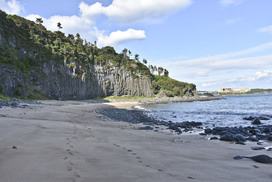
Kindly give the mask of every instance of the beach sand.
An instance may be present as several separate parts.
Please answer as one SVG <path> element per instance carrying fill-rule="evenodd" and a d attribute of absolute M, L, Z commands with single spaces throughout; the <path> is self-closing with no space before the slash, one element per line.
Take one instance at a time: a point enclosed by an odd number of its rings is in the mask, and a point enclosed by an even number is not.
<path fill-rule="evenodd" d="M 261 154 L 271 155 L 271 151 L 254 151 L 249 148 L 257 143 L 247 143 L 247 145 L 239 145 L 218 141 L 209 141 L 207 137 L 194 134 L 173 135 L 172 133 L 162 130 L 158 132 L 138 130 L 138 125 L 122 122 L 114 122 L 95 112 L 96 109 L 110 106 L 103 104 L 87 103 L 72 101 L 45 101 L 39 105 L 31 105 L 26 108 L 0 108 L 0 182 L 7 182 L 154 182 L 208 181 L 213 182 L 226 181 L 252 181 L 265 182 L 272 181 L 272 165 L 257 163 L 249 159 L 233 160 L 233 156 L 240 155 L 251 156 Z"/>

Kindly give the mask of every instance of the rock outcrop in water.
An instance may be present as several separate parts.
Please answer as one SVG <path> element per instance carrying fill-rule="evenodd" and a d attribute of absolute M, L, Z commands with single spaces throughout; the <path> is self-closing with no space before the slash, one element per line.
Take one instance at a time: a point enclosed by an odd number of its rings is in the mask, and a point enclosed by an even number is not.
<path fill-rule="evenodd" d="M 96 43 L 92 44 L 80 38 L 79 34 L 75 36 L 70 34 L 66 36 L 60 31 L 53 32 L 46 30 L 44 26 L 14 15 L 12 16 L 0 11 L 0 93 L 13 97 L 17 96 L 21 97 L 38 98 L 46 98 L 66 100 L 67 99 L 89 99 L 97 97 L 126 95 L 143 96 L 149 97 L 154 95 L 152 87 L 152 82 L 155 76 L 151 74 L 149 69 L 145 65 L 134 59 L 130 58 L 125 51 L 119 54 L 111 47 L 97 48 Z M 195 92 L 195 85 L 179 82 L 181 84 L 176 89 L 180 95 L 192 96 Z"/>

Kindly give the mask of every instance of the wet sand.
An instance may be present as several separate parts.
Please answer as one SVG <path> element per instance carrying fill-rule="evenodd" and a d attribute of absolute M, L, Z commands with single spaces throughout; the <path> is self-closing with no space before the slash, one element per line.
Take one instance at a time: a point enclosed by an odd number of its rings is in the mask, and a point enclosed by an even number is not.
<path fill-rule="evenodd" d="M 266 182 L 272 180 L 271 165 L 257 163 L 249 159 L 233 160 L 233 157 L 237 155 L 250 156 L 262 154 L 271 155 L 271 151 L 254 151 L 249 148 L 256 145 L 256 143 L 248 143 L 244 146 L 218 141 L 209 141 L 207 137 L 194 134 L 184 134 L 177 136 L 165 130 L 159 130 L 159 132 L 138 130 L 138 125 L 122 122 L 115 122 L 97 113 L 97 109 L 105 107 L 113 107 L 103 104 L 87 103 L 71 101 L 45 101 L 40 105 L 31 105 L 26 108 L 0 108 L 0 181 L 7 182 L 111 182 L 151 182 L 210 181 L 255 181 Z"/>

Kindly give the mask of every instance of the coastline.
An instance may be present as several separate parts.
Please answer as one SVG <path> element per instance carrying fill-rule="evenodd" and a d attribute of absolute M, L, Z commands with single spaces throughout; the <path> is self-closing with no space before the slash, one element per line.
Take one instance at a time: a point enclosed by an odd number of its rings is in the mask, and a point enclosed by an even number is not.
<path fill-rule="evenodd" d="M 248 159 L 238 161 L 231 159 L 237 155 L 250 156 L 260 154 L 272 154 L 268 151 L 254 151 L 249 148 L 257 144 L 252 142 L 247 142 L 247 145 L 235 145 L 227 142 L 208 140 L 208 136 L 204 136 L 192 134 L 175 135 L 165 128 L 159 128 L 157 132 L 153 131 L 139 130 L 143 125 L 139 123 L 132 124 L 121 120 L 114 120 L 99 112 L 102 109 L 110 109 L 114 107 L 99 103 L 90 103 L 75 101 L 41 101 L 41 104 L 26 104 L 25 108 L 19 108 L 4 107 L 0 109 L 0 137 L 1 141 L 0 150 L 0 171 L 1 181 L 25 182 L 70 181 L 95 181 L 99 182 L 110 181 L 114 182 L 143 181 L 150 182 L 155 181 L 162 182 L 169 181 L 173 182 L 180 181 L 257 181 L 271 181 L 271 165 L 258 163 Z"/>
<path fill-rule="evenodd" d="M 221 100 L 226 98 L 220 97 L 203 97 L 199 96 L 189 97 L 183 96 L 185 97 L 170 97 L 154 98 L 148 99 L 150 98 L 144 99 L 129 99 L 111 100 L 104 100 L 105 104 L 114 106 L 119 107 L 124 107 L 138 105 L 150 105 L 161 104 L 178 103 L 187 102 L 206 101 Z"/>

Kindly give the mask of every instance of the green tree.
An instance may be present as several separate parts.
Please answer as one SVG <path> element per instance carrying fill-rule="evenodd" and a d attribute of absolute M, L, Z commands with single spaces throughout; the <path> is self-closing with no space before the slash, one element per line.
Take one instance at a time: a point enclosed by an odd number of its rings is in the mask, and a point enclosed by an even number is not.
<path fill-rule="evenodd" d="M 128 57 L 127 52 L 128 54 L 128 51 L 125 47 L 122 52 L 124 59 L 127 59 Z"/>
<path fill-rule="evenodd" d="M 164 76 L 168 77 L 169 75 L 169 71 L 166 69 L 164 69 Z"/>
<path fill-rule="evenodd" d="M 163 72 L 164 70 L 162 67 L 158 67 L 158 73 L 159 77 Z"/>
<path fill-rule="evenodd" d="M 36 18 L 36 23 L 40 25 L 43 23 L 43 19 L 41 18 Z"/>
<path fill-rule="evenodd" d="M 76 39 L 81 39 L 80 34 L 78 32 L 76 35 Z"/>
<path fill-rule="evenodd" d="M 72 34 L 68 34 L 68 39 L 70 40 L 74 40 L 74 35 Z"/>
<path fill-rule="evenodd" d="M 157 72 L 158 70 L 157 66 L 154 66 L 153 68 L 153 72 Z"/>
<path fill-rule="evenodd" d="M 154 73 L 154 69 L 153 65 L 149 65 L 148 67 L 152 74 Z"/>
<path fill-rule="evenodd" d="M 133 56 L 132 55 L 132 53 L 129 49 L 128 51 L 129 57 Z"/>
<path fill-rule="evenodd" d="M 143 62 L 145 64 L 147 64 L 147 61 L 144 57 Z"/>
<path fill-rule="evenodd" d="M 60 21 L 59 23 L 58 21 L 57 26 L 60 32 L 60 29 L 64 28 L 62 27 Z"/>
<path fill-rule="evenodd" d="M 139 62 L 139 54 L 135 54 L 135 61 Z"/>

